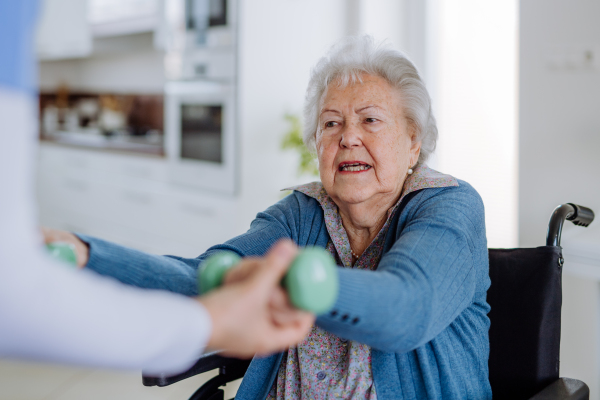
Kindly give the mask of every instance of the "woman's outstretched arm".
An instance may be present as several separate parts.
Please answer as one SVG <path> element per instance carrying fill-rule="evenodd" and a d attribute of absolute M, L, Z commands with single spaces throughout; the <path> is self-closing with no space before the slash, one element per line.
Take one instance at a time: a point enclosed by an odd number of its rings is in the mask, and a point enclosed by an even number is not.
<path fill-rule="evenodd" d="M 247 232 L 224 243 L 212 247 L 196 258 L 184 258 L 173 256 L 162 256 L 149 254 L 86 235 L 77 235 L 89 248 L 88 253 L 82 257 L 81 265 L 102 275 L 112 277 L 126 284 L 149 289 L 160 289 L 191 296 L 198 295 L 196 276 L 198 267 L 206 257 L 219 251 L 226 250 L 235 252 L 241 256 L 262 256 L 280 239 L 290 239 L 302 246 L 320 244 L 323 248 L 327 243 L 327 235 L 324 229 L 319 230 L 309 229 L 313 226 L 321 226 L 322 214 L 314 211 L 319 209 L 304 203 L 311 203 L 316 201 L 298 193 L 288 196 L 258 215 Z M 51 235 L 46 234 L 46 240 L 51 241 Z"/>
<path fill-rule="evenodd" d="M 331 332 L 348 339 L 359 341 L 379 350 L 401 353 L 415 349 L 430 341 L 453 322 L 457 316 L 473 303 L 478 286 L 485 291 L 489 285 L 487 252 L 483 205 L 477 193 L 467 184 L 461 182 L 461 187 L 423 191 L 413 199 L 408 221 L 391 248 L 382 258 L 376 271 L 349 269 L 340 269 L 340 294 L 332 312 L 318 318 L 317 324 Z"/>

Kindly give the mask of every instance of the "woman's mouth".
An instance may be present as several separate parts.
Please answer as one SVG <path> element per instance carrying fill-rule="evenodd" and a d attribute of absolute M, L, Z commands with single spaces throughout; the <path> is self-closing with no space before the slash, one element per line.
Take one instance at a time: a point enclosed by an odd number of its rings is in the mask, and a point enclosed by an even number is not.
<path fill-rule="evenodd" d="M 365 163 L 353 161 L 351 162 L 346 162 L 340 163 L 339 167 L 339 171 L 342 172 L 357 172 L 369 170 L 373 167 Z"/>

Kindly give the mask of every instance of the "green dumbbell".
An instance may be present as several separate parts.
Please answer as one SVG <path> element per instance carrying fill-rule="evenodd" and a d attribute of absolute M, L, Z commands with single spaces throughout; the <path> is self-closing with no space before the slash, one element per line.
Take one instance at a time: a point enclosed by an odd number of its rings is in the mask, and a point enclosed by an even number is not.
<path fill-rule="evenodd" d="M 338 278 L 335 262 L 329 253 L 323 249 L 315 247 L 309 247 L 300 251 L 293 261 L 282 281 L 282 286 L 286 289 L 292 304 L 297 308 L 317 314 L 321 314 L 331 308 L 335 302 L 338 292 Z M 199 267 L 198 278 L 198 285 L 200 293 L 206 293 L 222 285 L 226 272 L 242 260 L 236 253 L 225 251 L 211 256 Z"/>
<path fill-rule="evenodd" d="M 54 242 L 52 243 L 47 243 L 46 247 L 52 257 L 56 259 L 66 263 L 73 267 L 77 267 L 77 262 L 75 250 L 75 246 L 72 244 L 64 242 Z"/>

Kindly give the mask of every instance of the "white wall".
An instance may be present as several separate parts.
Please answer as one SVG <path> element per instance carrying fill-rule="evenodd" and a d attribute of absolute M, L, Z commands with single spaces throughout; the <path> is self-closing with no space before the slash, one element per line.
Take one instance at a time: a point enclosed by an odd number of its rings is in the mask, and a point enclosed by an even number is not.
<path fill-rule="evenodd" d="M 600 57 L 596 50 L 600 40 L 600 25 L 597 20 L 600 10 L 600 2 L 581 0 L 526 0 L 520 4 L 520 58 L 519 219 L 519 241 L 521 246 L 536 246 L 544 244 L 547 224 L 551 211 L 556 205 L 566 202 L 578 203 L 600 211 L 600 116 L 600 70 L 582 57 L 586 49 L 591 49 L 596 60 Z M 598 399 L 600 395 L 598 381 L 600 370 L 598 366 L 598 284 L 565 274 L 563 295 L 564 301 L 561 352 L 561 375 L 582 379 L 592 388 L 592 398 Z M 569 224 L 564 227 L 566 232 L 576 228 Z M 567 256 L 565 267 L 570 263 Z"/>
<path fill-rule="evenodd" d="M 334 42 L 343 36 L 345 28 L 344 0 L 329 0 L 325 2 L 317 0 L 257 0 L 250 2 L 240 1 L 240 9 L 239 106 L 239 135 L 241 139 L 240 197 L 239 210 L 240 220 L 239 231 L 245 231 L 256 214 L 281 199 L 280 189 L 307 181 L 296 177 L 297 158 L 295 154 L 281 151 L 281 140 L 288 127 L 283 115 L 288 112 L 301 114 L 305 91 L 309 76 L 310 69 Z"/>
<path fill-rule="evenodd" d="M 598 106 L 600 102 L 600 70 L 595 68 L 554 67 L 554 58 L 563 48 L 567 51 L 585 44 L 595 45 L 600 43 L 600 26 L 596 18 L 600 11 L 600 3 L 582 0 L 530 0 L 521 2 L 520 29 L 520 178 L 519 193 L 520 243 L 525 246 L 535 246 L 543 243 L 547 221 L 553 207 L 564 202 L 574 202 L 600 210 L 600 121 Z"/>
<path fill-rule="evenodd" d="M 354 20 L 349 20 L 346 31 L 349 35 L 366 33 L 372 36 L 377 40 L 387 40 L 397 48 L 408 51 L 406 44 L 410 35 L 410 30 L 405 22 L 408 11 L 407 0 L 356 0 L 352 2 L 348 2 L 347 7 L 354 6 L 354 13 L 350 14 Z"/>

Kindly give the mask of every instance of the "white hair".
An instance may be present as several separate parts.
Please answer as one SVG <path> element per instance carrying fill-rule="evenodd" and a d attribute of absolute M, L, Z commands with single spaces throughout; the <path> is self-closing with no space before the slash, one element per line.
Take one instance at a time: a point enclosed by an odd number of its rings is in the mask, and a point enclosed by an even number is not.
<path fill-rule="evenodd" d="M 392 48 L 385 43 L 375 43 L 374 39 L 368 35 L 353 37 L 348 37 L 333 45 L 327 54 L 321 58 L 312 70 L 305 97 L 304 114 L 304 129 L 303 136 L 305 144 L 311 152 L 316 152 L 316 137 L 321 100 L 328 86 L 335 81 L 342 87 L 354 82 L 362 82 L 361 75 L 363 73 L 383 78 L 393 87 L 399 90 L 403 98 L 405 116 L 415 130 L 417 140 L 421 142 L 421 150 L 418 163 L 424 163 L 435 149 L 438 133 L 435 119 L 432 113 L 431 100 L 424 83 L 413 63 L 401 52 Z"/>

